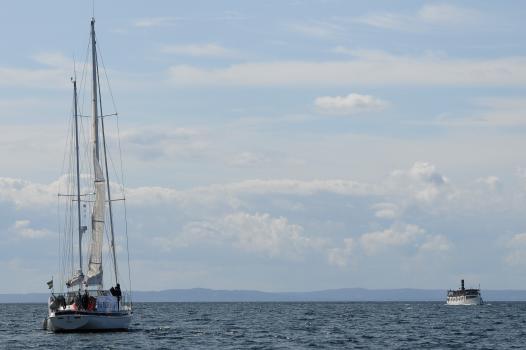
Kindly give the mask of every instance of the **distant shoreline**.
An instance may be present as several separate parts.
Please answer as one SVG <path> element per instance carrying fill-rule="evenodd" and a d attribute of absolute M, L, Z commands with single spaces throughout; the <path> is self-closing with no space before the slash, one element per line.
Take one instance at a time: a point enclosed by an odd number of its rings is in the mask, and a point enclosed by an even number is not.
<path fill-rule="evenodd" d="M 427 302 L 446 301 L 446 290 L 430 289 L 377 289 L 349 288 L 304 292 L 266 292 L 250 290 L 219 290 L 199 288 L 191 289 L 174 289 L 158 291 L 133 291 L 133 301 L 138 302 Z M 526 301 L 526 290 L 481 290 L 484 301 Z M 0 303 L 46 303 L 49 293 L 8 293 L 0 295 Z"/>

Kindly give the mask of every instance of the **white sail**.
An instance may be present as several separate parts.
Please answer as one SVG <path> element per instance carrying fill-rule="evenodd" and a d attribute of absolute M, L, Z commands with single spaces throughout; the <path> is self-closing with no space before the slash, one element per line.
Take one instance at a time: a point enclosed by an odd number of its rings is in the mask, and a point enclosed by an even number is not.
<path fill-rule="evenodd" d="M 93 207 L 92 220 L 92 230 L 90 246 L 90 252 L 86 282 L 87 285 L 102 285 L 103 270 L 102 269 L 102 251 L 104 228 L 105 200 L 105 180 L 99 163 L 96 157 L 94 155 L 95 183 L 95 202 Z"/>

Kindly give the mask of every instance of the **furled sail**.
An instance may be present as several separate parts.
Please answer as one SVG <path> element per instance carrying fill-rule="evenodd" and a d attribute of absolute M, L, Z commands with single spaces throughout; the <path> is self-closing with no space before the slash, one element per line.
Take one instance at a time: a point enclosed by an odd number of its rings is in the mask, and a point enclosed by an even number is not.
<path fill-rule="evenodd" d="M 102 265 L 102 251 L 104 228 L 105 200 L 105 180 L 98 160 L 96 156 L 94 156 L 95 184 L 95 202 L 93 207 L 92 220 L 92 229 L 89 261 L 86 282 L 87 285 L 101 285 L 103 276 Z"/>
<path fill-rule="evenodd" d="M 84 278 L 84 276 L 81 270 L 77 270 L 70 279 L 66 282 L 66 286 L 69 288 L 73 287 L 74 286 L 79 285 L 83 282 Z"/>

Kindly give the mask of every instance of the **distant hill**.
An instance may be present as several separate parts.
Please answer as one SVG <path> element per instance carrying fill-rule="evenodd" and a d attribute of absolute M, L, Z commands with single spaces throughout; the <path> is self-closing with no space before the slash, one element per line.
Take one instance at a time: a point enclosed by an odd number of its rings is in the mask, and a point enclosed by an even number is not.
<path fill-rule="evenodd" d="M 135 302 L 281 302 L 342 301 L 445 301 L 446 291 L 435 289 L 377 289 L 349 288 L 304 292 L 267 292 L 248 290 L 218 290 L 199 288 L 192 289 L 174 289 L 159 291 L 137 291 L 132 294 Z M 485 301 L 526 301 L 526 290 L 482 290 L 482 296 Z M 29 294 L 0 294 L 0 303 L 46 303 L 49 293 L 31 293 Z"/>

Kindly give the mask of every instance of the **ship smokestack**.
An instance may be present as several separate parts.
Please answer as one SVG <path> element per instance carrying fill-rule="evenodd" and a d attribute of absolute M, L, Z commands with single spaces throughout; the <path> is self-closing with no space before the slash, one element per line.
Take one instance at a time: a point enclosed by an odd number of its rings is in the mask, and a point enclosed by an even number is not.
<path fill-rule="evenodd" d="M 465 290 L 464 281 L 464 279 L 462 279 L 461 282 L 461 289 L 464 290 Z"/>

